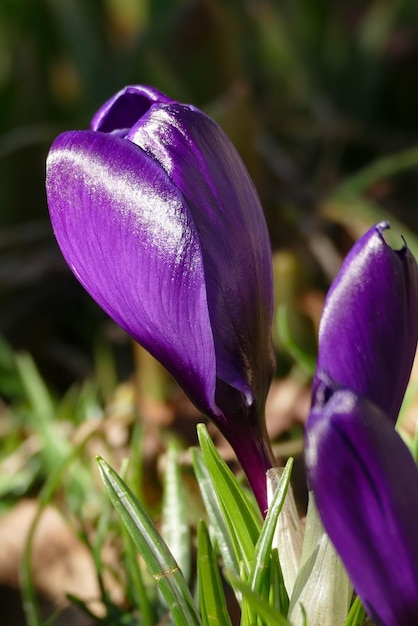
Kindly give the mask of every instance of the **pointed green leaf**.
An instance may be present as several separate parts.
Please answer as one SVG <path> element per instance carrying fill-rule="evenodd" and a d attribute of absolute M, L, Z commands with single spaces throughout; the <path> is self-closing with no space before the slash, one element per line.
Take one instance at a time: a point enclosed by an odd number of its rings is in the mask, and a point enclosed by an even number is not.
<path fill-rule="evenodd" d="M 292 626 L 290 622 L 282 615 L 274 607 L 270 606 L 269 602 L 252 590 L 249 584 L 242 581 L 231 573 L 225 572 L 227 579 L 232 586 L 240 590 L 242 594 L 246 599 L 252 610 L 253 614 L 257 615 L 269 626 Z"/>
<path fill-rule="evenodd" d="M 281 566 L 277 549 L 273 548 L 271 555 L 270 571 L 269 594 L 269 604 L 277 609 L 281 614 L 286 615 L 288 614 L 289 600 L 285 585 Z"/>
<path fill-rule="evenodd" d="M 216 557 L 211 544 L 208 531 L 204 522 L 201 520 L 198 526 L 198 571 L 199 589 L 200 609 L 202 617 L 203 626 L 232 626 L 227 607 Z"/>
<path fill-rule="evenodd" d="M 222 508 L 225 521 L 228 527 L 230 535 L 234 543 L 234 547 L 238 561 L 243 561 L 248 572 L 250 571 L 253 558 L 255 545 L 258 539 L 261 527 L 261 522 L 245 496 L 235 477 L 225 462 L 223 461 L 210 438 L 206 428 L 202 423 L 197 426 L 199 440 L 204 460 L 210 474 Z"/>
<path fill-rule="evenodd" d="M 283 505 L 289 486 L 293 463 L 293 459 L 289 459 L 284 470 L 278 486 L 276 489 L 258 540 L 256 545 L 254 558 L 249 579 L 249 584 L 252 590 L 261 595 L 262 589 L 265 585 L 266 576 L 269 576 L 269 566 L 273 540 L 277 524 L 278 517 L 282 509 Z M 287 609 L 287 606 L 283 608 Z"/>
<path fill-rule="evenodd" d="M 357 596 L 354 601 L 351 607 L 346 620 L 343 626 L 362 626 L 364 622 L 365 616 L 366 618 L 366 613 L 362 605 L 360 598 Z"/>
<path fill-rule="evenodd" d="M 289 602 L 277 550 L 272 548 L 278 525 L 278 518 L 283 506 L 288 491 L 293 459 L 289 459 L 286 469 L 282 469 L 282 475 L 271 498 L 271 504 L 257 543 L 252 568 L 248 582 L 251 588 L 261 598 L 265 600 L 283 615 L 287 614 Z M 248 597 L 243 598 L 243 608 L 245 608 L 245 621 L 251 626 L 258 621 Z"/>
<path fill-rule="evenodd" d="M 188 586 L 175 560 L 161 536 L 158 532 L 148 514 L 125 483 L 111 467 L 101 458 L 97 457 L 99 472 L 113 504 L 130 534 L 137 548 L 142 555 L 166 602 L 176 626 L 201 626 L 201 621 Z"/>
<path fill-rule="evenodd" d="M 156 622 L 156 617 L 152 603 L 148 596 L 146 588 L 138 561 L 137 551 L 133 541 L 126 527 L 121 522 L 122 532 L 122 536 L 124 544 L 124 549 L 128 589 L 130 590 L 132 599 L 141 617 L 141 626 L 154 626 Z"/>
<path fill-rule="evenodd" d="M 218 549 L 222 557 L 223 563 L 226 568 L 232 571 L 238 576 L 239 574 L 239 565 L 233 541 L 229 532 L 228 527 L 223 514 L 223 510 L 210 474 L 204 461 L 201 452 L 196 448 L 192 448 L 191 453 L 194 470 L 209 519 L 211 527 L 215 534 Z"/>

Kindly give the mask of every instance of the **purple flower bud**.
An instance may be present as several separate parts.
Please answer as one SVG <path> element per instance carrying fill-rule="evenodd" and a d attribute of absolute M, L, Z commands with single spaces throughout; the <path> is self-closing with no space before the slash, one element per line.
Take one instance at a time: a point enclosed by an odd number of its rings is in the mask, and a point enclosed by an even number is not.
<path fill-rule="evenodd" d="M 418 469 L 409 450 L 388 419 L 376 405 L 348 390 L 339 389 L 329 396 L 324 392 L 323 400 L 313 407 L 307 426 L 305 457 L 309 480 L 324 527 L 342 559 L 355 589 L 376 626 L 416 626 L 418 618 Z"/>
<path fill-rule="evenodd" d="M 331 287 L 326 300 L 319 331 L 319 349 L 316 378 L 314 384 L 314 393 L 319 382 L 324 376 L 335 384 L 346 387 L 376 403 L 395 424 L 410 375 L 415 353 L 418 333 L 418 268 L 413 256 L 406 246 L 396 252 L 385 241 L 383 233 L 390 225 L 384 222 L 373 227 L 354 245 Z"/>
<path fill-rule="evenodd" d="M 149 87 L 131 86 L 118 93 L 101 108 L 92 120 L 91 130 L 67 132 L 56 138 L 47 161 L 47 196 L 54 232 L 65 259 L 82 285 L 107 313 L 166 367 L 200 410 L 211 417 L 233 446 L 262 508 L 266 502 L 265 472 L 273 463 L 264 424 L 264 405 L 274 368 L 271 334 L 273 299 L 271 256 L 268 232 L 258 197 L 244 165 L 231 143 L 216 123 L 194 107 L 180 104 Z"/>
<path fill-rule="evenodd" d="M 318 364 L 314 382 L 312 409 L 306 425 L 306 443 L 305 456 L 309 487 L 313 492 L 323 524 L 341 557 L 356 590 L 376 626 L 414 626 L 418 619 L 418 469 L 408 449 L 394 429 L 409 377 L 417 345 L 418 331 L 418 267 L 407 247 L 395 252 L 386 243 L 382 234 L 389 224 L 382 223 L 369 230 L 352 249 L 328 294 L 320 327 Z"/>

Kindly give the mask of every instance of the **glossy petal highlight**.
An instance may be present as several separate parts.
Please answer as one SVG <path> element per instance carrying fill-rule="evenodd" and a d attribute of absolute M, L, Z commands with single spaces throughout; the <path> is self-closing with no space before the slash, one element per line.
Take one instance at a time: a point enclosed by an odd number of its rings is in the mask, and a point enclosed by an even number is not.
<path fill-rule="evenodd" d="M 214 403 L 215 387 L 215 357 L 212 333 L 208 313 L 203 262 L 197 234 L 181 194 L 166 174 L 153 160 L 131 143 L 106 134 L 81 131 L 62 134 L 54 143 L 48 160 L 47 191 L 53 228 L 65 258 L 79 281 L 108 314 L 162 363 L 179 381 L 196 404 L 208 414 L 218 412 Z"/>
<path fill-rule="evenodd" d="M 327 389 L 313 408 L 307 424 L 306 437 L 306 462 L 310 487 L 313 491 L 323 524 L 342 559 L 355 588 L 376 626 L 414 626 L 418 621 L 418 470 L 408 449 L 394 429 L 389 419 L 377 406 L 347 390 L 331 391 Z"/>
<path fill-rule="evenodd" d="M 418 269 L 414 258 L 406 246 L 396 252 L 387 244 L 383 236 L 383 231 L 390 226 L 386 223 L 381 223 L 369 230 L 354 246 L 347 257 L 327 296 L 320 327 L 317 375 L 314 387 L 314 396 L 320 379 L 325 376 L 338 385 L 352 389 L 356 393 L 367 397 L 381 408 L 394 423 L 397 418 L 409 378 L 416 349 L 418 334 Z"/>

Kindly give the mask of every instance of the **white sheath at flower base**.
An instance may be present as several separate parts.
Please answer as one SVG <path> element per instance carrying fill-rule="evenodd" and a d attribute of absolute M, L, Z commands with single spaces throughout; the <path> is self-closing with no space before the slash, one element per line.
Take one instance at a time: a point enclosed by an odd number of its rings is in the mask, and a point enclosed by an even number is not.
<path fill-rule="evenodd" d="M 278 518 L 277 525 L 272 547 L 277 548 L 282 569 L 285 586 L 289 597 L 291 596 L 299 568 L 302 551 L 303 533 L 291 485 L 289 486 L 283 507 Z M 283 468 L 273 468 L 267 471 L 267 491 L 268 503 L 270 504 L 283 472 Z"/>
<path fill-rule="evenodd" d="M 312 493 L 310 493 L 302 553 L 299 571 L 290 599 L 290 603 L 288 616 L 293 626 L 304 626 L 306 615 L 310 626 L 343 626 L 347 616 L 352 594 L 352 587 L 344 567 L 321 523 Z"/>

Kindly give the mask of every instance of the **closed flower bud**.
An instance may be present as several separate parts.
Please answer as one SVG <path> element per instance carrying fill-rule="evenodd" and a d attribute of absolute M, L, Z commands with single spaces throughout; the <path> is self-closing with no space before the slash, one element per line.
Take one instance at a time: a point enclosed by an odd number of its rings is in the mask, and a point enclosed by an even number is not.
<path fill-rule="evenodd" d="M 271 334 L 273 299 L 271 255 L 267 227 L 256 191 L 236 150 L 218 125 L 195 107 L 177 103 L 154 89 L 133 85 L 118 93 L 97 112 L 89 130 L 66 132 L 58 137 L 51 148 L 47 163 L 47 196 L 54 232 L 65 259 L 80 282 L 101 307 L 123 328 L 165 366 L 199 409 L 211 418 L 231 443 L 247 475 L 262 508 L 266 506 L 265 473 L 273 461 L 265 430 L 264 405 L 274 368 Z"/>

